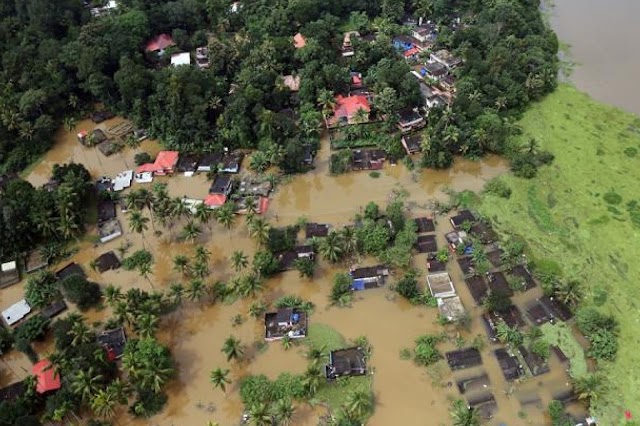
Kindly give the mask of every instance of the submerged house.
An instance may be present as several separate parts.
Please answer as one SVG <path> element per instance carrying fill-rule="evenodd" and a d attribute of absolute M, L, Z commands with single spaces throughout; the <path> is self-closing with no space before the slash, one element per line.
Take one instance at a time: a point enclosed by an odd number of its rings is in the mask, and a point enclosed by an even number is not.
<path fill-rule="evenodd" d="M 452 370 L 456 370 L 469 368 L 477 366 L 482 364 L 482 359 L 479 351 L 475 348 L 466 348 L 452 351 L 445 353 L 445 357 L 449 366 Z"/>
<path fill-rule="evenodd" d="M 329 232 L 329 225 L 317 223 L 310 222 L 305 225 L 305 234 L 307 240 L 314 237 L 326 237 Z"/>
<path fill-rule="evenodd" d="M 209 194 L 219 194 L 223 195 L 228 196 L 230 195 L 233 188 L 233 183 L 231 177 L 226 175 L 219 175 L 215 177 L 215 178 L 209 190 Z"/>
<path fill-rule="evenodd" d="M 494 354 L 499 364 L 502 371 L 504 377 L 506 381 L 512 381 L 518 379 L 524 375 L 524 371 L 523 367 L 519 362 L 517 357 L 509 353 L 506 349 L 502 348 L 494 351 Z"/>
<path fill-rule="evenodd" d="M 95 259 L 94 262 L 97 271 L 101 273 L 105 272 L 109 270 L 114 270 L 119 268 L 121 264 L 119 259 L 113 251 L 108 252 L 104 253 Z"/>
<path fill-rule="evenodd" d="M 448 272 L 441 272 L 427 275 L 427 283 L 430 291 L 433 297 L 439 298 L 443 298 L 452 297 L 456 296 L 456 292 Z"/>
<path fill-rule="evenodd" d="M 386 159 L 386 154 L 384 150 L 378 149 L 356 149 L 352 151 L 351 169 L 356 170 L 379 170 L 383 168 L 384 162 Z"/>
<path fill-rule="evenodd" d="M 45 256 L 38 250 L 31 250 L 27 255 L 24 261 L 24 272 L 29 273 L 42 269 L 48 266 L 48 262 Z"/>
<path fill-rule="evenodd" d="M 408 155 L 412 155 L 420 152 L 421 150 L 422 136 L 418 134 L 412 135 L 406 135 L 401 137 L 401 142 L 404 148 Z"/>
<path fill-rule="evenodd" d="M 296 49 L 300 49 L 306 46 L 306 38 L 299 32 L 294 35 L 293 40 L 293 44 L 295 48 Z"/>
<path fill-rule="evenodd" d="M 376 266 L 357 268 L 352 268 L 349 272 L 349 274 L 352 278 L 352 282 L 351 289 L 355 291 L 375 288 L 383 286 L 387 277 L 389 276 L 389 269 L 383 265 L 376 265 Z"/>
<path fill-rule="evenodd" d="M 121 236 L 122 234 L 122 228 L 120 223 L 117 218 L 114 218 L 98 223 L 98 232 L 99 238 L 101 243 L 105 243 L 110 241 Z"/>
<path fill-rule="evenodd" d="M 175 67 L 186 65 L 190 65 L 191 63 L 191 56 L 189 52 L 181 52 L 179 53 L 173 54 L 171 57 L 171 64 L 174 68 Z"/>
<path fill-rule="evenodd" d="M 199 172 L 206 172 L 217 171 L 218 167 L 222 160 L 223 154 L 219 152 L 204 154 L 198 163 L 197 170 Z"/>
<path fill-rule="evenodd" d="M 207 46 L 203 46 L 201 47 L 197 47 L 195 52 L 196 62 L 197 66 L 202 69 L 208 68 L 209 66 L 209 50 Z"/>
<path fill-rule="evenodd" d="M 225 204 L 227 200 L 227 196 L 223 194 L 211 194 L 204 199 L 204 204 L 208 206 L 209 208 L 214 209 L 221 207 Z"/>
<path fill-rule="evenodd" d="M 179 154 L 177 151 L 160 151 L 153 163 L 149 163 L 143 164 L 136 169 L 137 174 L 149 172 L 159 175 L 164 175 L 173 174 L 175 168 L 178 162 Z"/>
<path fill-rule="evenodd" d="M 358 376 L 365 375 L 367 372 L 365 352 L 359 347 L 354 347 L 350 348 L 342 349 L 331 351 L 329 354 L 329 362 L 325 367 L 325 375 L 328 381 L 337 379 L 338 377 L 351 376 Z"/>
<path fill-rule="evenodd" d="M 295 265 L 296 260 L 301 259 L 306 259 L 315 260 L 315 253 L 311 245 L 300 245 L 302 246 L 297 246 L 290 250 L 280 253 L 276 255 L 276 259 L 278 262 L 281 270 L 288 270 L 292 269 Z"/>
<path fill-rule="evenodd" d="M 344 57 L 349 57 L 354 55 L 354 50 L 352 40 L 360 37 L 360 33 L 357 31 L 349 31 L 345 32 L 341 49 L 342 55 Z"/>
<path fill-rule="evenodd" d="M 437 303 L 440 314 L 440 316 L 448 321 L 456 321 L 460 319 L 465 315 L 466 311 L 459 296 L 454 296 L 453 297 L 441 298 L 437 298 Z"/>
<path fill-rule="evenodd" d="M 42 317 L 46 319 L 50 319 L 64 312 L 68 308 L 64 300 L 58 300 L 43 308 L 39 313 Z"/>
<path fill-rule="evenodd" d="M 435 43 L 438 35 L 437 26 L 433 23 L 427 20 L 427 23 L 419 26 L 412 29 L 411 34 L 416 44 L 422 49 L 426 49 L 432 47 Z"/>
<path fill-rule="evenodd" d="M 295 308 L 280 308 L 277 312 L 265 313 L 265 341 L 273 341 L 283 339 L 285 336 L 291 339 L 297 339 L 306 337 L 307 333 L 307 317 L 306 313 Z"/>
<path fill-rule="evenodd" d="M 9 307 L 2 312 L 2 316 L 5 322 L 9 327 L 17 323 L 24 318 L 31 312 L 31 308 L 26 299 L 22 299 Z"/>
<path fill-rule="evenodd" d="M 82 267 L 74 262 L 71 262 L 63 268 L 57 271 L 55 275 L 58 280 L 62 280 L 73 275 L 78 275 L 83 277 L 87 277 Z"/>
<path fill-rule="evenodd" d="M 184 173 L 184 176 L 191 177 L 198 169 L 198 165 L 200 160 L 200 156 L 196 154 L 189 154 L 185 155 L 180 156 L 176 165 L 176 170 L 180 173 Z"/>
<path fill-rule="evenodd" d="M 107 352 L 109 359 L 113 361 L 122 357 L 124 353 L 124 349 L 127 341 L 125 332 L 123 326 L 118 328 L 104 331 L 99 335 L 97 336 L 97 340 L 100 345 L 104 347 Z"/>
<path fill-rule="evenodd" d="M 20 281 L 20 275 L 16 260 L 7 262 L 0 264 L 0 288 L 4 288 L 15 284 Z"/>

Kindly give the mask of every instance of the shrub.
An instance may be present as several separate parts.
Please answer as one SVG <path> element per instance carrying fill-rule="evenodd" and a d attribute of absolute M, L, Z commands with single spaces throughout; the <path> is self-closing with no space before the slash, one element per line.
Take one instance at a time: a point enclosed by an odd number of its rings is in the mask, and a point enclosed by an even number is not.
<path fill-rule="evenodd" d="M 300 278 L 305 277 L 310 279 L 314 277 L 313 276 L 315 271 L 315 263 L 312 259 L 307 257 L 303 257 L 295 260 L 294 262 L 294 266 L 299 272 Z"/>
<path fill-rule="evenodd" d="M 253 260 L 253 270 L 261 276 L 266 277 L 271 275 L 278 271 L 279 267 L 279 263 L 275 257 L 271 252 L 267 251 L 260 251 L 255 253 Z"/>
<path fill-rule="evenodd" d="M 416 273 L 415 269 L 410 271 L 406 272 L 402 279 L 399 280 L 395 287 L 396 291 L 407 300 L 412 301 L 419 297 L 419 290 L 417 286 Z"/>
<path fill-rule="evenodd" d="M 569 417 L 565 412 L 563 404 L 559 401 L 555 400 L 549 404 L 548 408 L 548 412 L 551 420 L 552 426 L 573 426 L 573 421 L 572 423 Z"/>
<path fill-rule="evenodd" d="M 35 275 L 29 278 L 26 285 L 25 294 L 25 298 L 31 307 L 36 308 L 42 308 L 46 306 L 55 299 L 61 297 L 58 288 L 58 284 L 54 275 L 46 272 Z"/>
<path fill-rule="evenodd" d="M 586 307 L 578 310 L 576 317 L 576 323 L 579 329 L 588 337 L 599 330 L 604 329 L 617 335 L 618 329 L 618 324 L 615 318 L 601 313 L 594 308 Z"/>
<path fill-rule="evenodd" d="M 309 301 L 304 300 L 298 296 L 292 295 L 287 295 L 280 298 L 276 301 L 274 305 L 278 308 L 296 308 L 301 310 L 307 313 L 311 313 L 313 311 L 314 307 L 313 303 Z"/>
<path fill-rule="evenodd" d="M 617 335 L 606 329 L 599 329 L 589 335 L 591 345 L 588 354 L 589 356 L 599 360 L 604 360 L 611 361 L 615 359 L 618 348 Z"/>
<path fill-rule="evenodd" d="M 0 354 L 3 353 L 7 352 L 11 347 L 13 345 L 14 341 L 13 335 L 12 335 L 10 330 L 3 327 L 0 327 Z"/>
<path fill-rule="evenodd" d="M 59 284 L 65 298 L 77 305 L 80 310 L 84 311 L 100 302 L 102 294 L 100 287 L 97 283 L 88 281 L 85 277 L 78 275 L 73 275 L 66 278 Z"/>
<path fill-rule="evenodd" d="M 484 189 L 486 193 L 507 199 L 511 196 L 512 192 L 511 188 L 500 178 L 496 178 L 489 180 L 486 184 Z"/>
<path fill-rule="evenodd" d="M 38 362 L 38 357 L 35 351 L 28 340 L 22 339 L 16 339 L 15 344 L 15 349 L 25 354 L 33 364 L 34 363 Z"/>
<path fill-rule="evenodd" d="M 442 357 L 435 345 L 441 341 L 441 336 L 429 335 L 424 335 L 417 338 L 415 342 L 416 344 L 414 351 L 414 359 L 417 364 L 424 366 L 430 365 L 438 361 Z"/>
<path fill-rule="evenodd" d="M 153 255 L 149 251 L 145 250 L 138 250 L 130 256 L 123 259 L 122 265 L 125 270 L 133 270 L 140 267 L 142 265 L 151 265 L 153 262 Z"/>
<path fill-rule="evenodd" d="M 23 340 L 30 342 L 41 339 L 45 334 L 49 326 L 49 321 L 41 315 L 37 314 L 28 319 L 14 331 L 14 337 L 16 341 Z"/>
<path fill-rule="evenodd" d="M 333 286 L 330 295 L 330 300 L 332 304 L 337 305 L 344 306 L 349 304 L 351 300 L 351 278 L 348 274 L 342 273 L 338 273 L 335 277 Z"/>
<path fill-rule="evenodd" d="M 493 312 L 503 312 L 507 310 L 512 305 L 511 301 L 509 297 L 503 293 L 497 292 L 491 292 L 485 299 L 483 303 L 484 308 L 488 311 Z"/>
<path fill-rule="evenodd" d="M 139 166 L 140 165 L 152 162 L 152 158 L 149 153 L 145 152 L 143 152 L 135 154 L 134 159 L 135 164 Z"/>
<path fill-rule="evenodd" d="M 150 417 L 159 412 L 160 412 L 166 403 L 168 398 L 163 392 L 157 393 L 147 390 L 138 392 L 138 397 L 129 410 L 130 413 L 137 417 Z"/>

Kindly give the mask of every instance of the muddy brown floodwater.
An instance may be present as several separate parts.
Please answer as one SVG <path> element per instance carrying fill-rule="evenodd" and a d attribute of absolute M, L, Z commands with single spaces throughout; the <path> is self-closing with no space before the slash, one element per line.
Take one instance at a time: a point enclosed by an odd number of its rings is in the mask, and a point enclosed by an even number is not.
<path fill-rule="evenodd" d="M 450 399 L 458 396 L 454 379 L 473 373 L 467 370 L 454 375 L 442 364 L 429 371 L 401 359 L 399 353 L 404 348 L 413 348 L 416 336 L 441 332 L 442 327 L 436 324 L 437 309 L 412 306 L 386 288 L 357 293 L 352 308 L 328 308 L 328 295 L 335 273 L 345 271 L 349 265 L 330 266 L 320 261 L 314 281 L 300 279 L 295 271 L 281 274 L 270 280 L 261 297 L 270 302 L 286 294 L 296 294 L 314 303 L 316 308 L 309 321 L 331 326 L 349 340 L 365 334 L 373 346 L 372 367 L 377 410 L 369 422 L 371 426 L 448 424 Z M 204 425 L 211 419 L 226 425 L 237 425 L 243 408 L 238 393 L 240 379 L 249 374 L 264 374 L 273 379 L 283 372 L 302 373 L 307 365 L 300 347 L 285 351 L 279 343 L 270 343 L 266 351 L 258 352 L 253 345 L 263 339 L 263 325 L 247 315 L 251 300 L 240 300 L 233 304 L 202 305 L 186 301 L 182 308 L 164 318 L 157 337 L 169 345 L 177 363 L 178 376 L 168 387 L 169 401 L 163 412 L 148 420 L 134 420 L 122 409 L 117 417 L 119 425 Z M 293 178 L 281 186 L 273 196 L 266 216 L 274 226 L 292 225 L 300 216 L 336 225 L 346 224 L 369 200 L 385 205 L 394 189 L 408 190 L 412 216 L 425 215 L 431 200 L 445 199 L 444 188 L 480 190 L 486 181 L 507 171 L 507 164 L 498 157 L 490 157 L 478 162 L 459 160 L 447 171 L 410 172 L 402 165 L 386 165 L 379 178 L 372 178 L 365 172 L 332 177 L 327 174 L 329 151 L 325 140 L 313 171 Z M 118 213 L 126 235 L 99 247 L 85 241 L 71 260 L 83 265 L 90 278 L 104 285 L 113 284 L 125 290 L 135 287 L 151 290 L 151 284 L 134 272 L 119 270 L 99 274 L 88 269 L 89 262 L 106 251 L 116 250 L 126 241 L 132 244 L 129 253 L 144 246 L 154 254 L 155 262 L 151 281 L 155 290 L 163 290 L 183 278 L 170 267 L 175 254 L 194 254 L 194 245 L 172 241 L 168 230 L 155 235 L 151 229 L 143 237 L 129 232 L 126 214 Z M 483 353 L 484 366 L 478 369 L 488 372 L 492 383 L 491 387 L 500 407 L 497 417 L 487 424 L 545 424 L 543 411 L 535 407 L 523 413 L 513 394 L 526 391 L 540 394 L 545 406 L 552 393 L 567 382 L 563 368 L 553 365 L 553 373 L 517 386 L 506 385 L 496 362 L 486 348 Z M 76 141 L 75 132 L 94 128 L 92 123 L 83 120 L 73 132 L 60 131 L 57 143 L 27 178 L 34 186 L 47 182 L 53 164 L 73 161 L 85 164 L 94 177 L 109 176 L 133 167 L 134 151 L 126 150 L 107 159 L 94 148 L 85 148 Z M 211 252 L 211 280 L 227 280 L 233 275 L 228 260 L 231 251 L 241 250 L 250 255 L 255 252 L 255 245 L 248 236 L 242 217 L 230 231 L 216 224 L 204 228 L 198 243 L 204 244 Z M 247 344 L 249 361 L 240 365 L 230 364 L 232 384 L 225 395 L 209 384 L 209 371 L 228 365 L 220 350 L 224 339 L 232 334 Z M 157 179 L 168 183 L 170 195 L 204 198 L 210 185 L 202 174 L 191 178 L 177 176 Z M 449 270 L 465 306 L 474 316 L 471 332 L 460 335 L 468 342 L 484 332 L 478 318 L 481 309 L 474 307 L 456 263 L 450 261 Z M 20 380 L 30 369 L 30 364 L 22 354 L 14 351 L 4 357 L 12 370 L 8 383 Z M 315 425 L 325 410 L 321 407 L 297 406 L 293 425 Z M 24 283 L 0 291 L 0 306 L 7 306 L 23 297 Z M 108 319 L 109 309 L 87 312 L 90 323 Z M 444 234 L 449 228 L 448 221 L 442 217 L 437 228 L 440 247 L 445 245 Z M 423 254 L 414 257 L 414 265 L 422 272 L 421 283 L 425 281 L 426 259 Z M 154 155 L 160 148 L 155 141 L 145 141 L 137 151 L 146 151 Z M 38 353 L 45 354 L 51 350 L 50 341 L 37 346 Z M 247 321 L 234 327 L 232 319 L 240 313 Z M 443 351 L 455 347 L 450 342 L 442 345 Z M 115 119 L 99 127 L 111 126 L 119 120 Z M 175 224 L 174 233 L 182 224 Z"/>
<path fill-rule="evenodd" d="M 637 47 L 637 41 L 640 36 L 640 29 L 636 22 L 640 12 L 640 3 L 636 0 L 554 0 L 550 23 L 561 41 L 567 43 L 570 48 L 569 56 L 576 65 L 569 79 L 579 88 L 587 92 L 596 99 L 625 109 L 640 116 L 640 86 L 637 81 L 640 70 L 640 51 Z"/>

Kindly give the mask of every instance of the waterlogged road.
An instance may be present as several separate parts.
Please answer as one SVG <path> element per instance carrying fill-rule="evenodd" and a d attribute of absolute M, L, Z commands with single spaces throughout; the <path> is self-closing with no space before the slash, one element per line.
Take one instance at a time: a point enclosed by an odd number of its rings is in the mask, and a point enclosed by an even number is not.
<path fill-rule="evenodd" d="M 588 93 L 596 99 L 622 108 L 640 115 L 640 85 L 637 80 L 640 75 L 640 50 L 637 43 L 640 38 L 640 27 L 637 23 L 640 12 L 640 0 L 555 0 L 551 20 L 552 26 L 561 41 L 570 45 L 570 57 L 577 64 L 570 78 L 578 88 Z"/>

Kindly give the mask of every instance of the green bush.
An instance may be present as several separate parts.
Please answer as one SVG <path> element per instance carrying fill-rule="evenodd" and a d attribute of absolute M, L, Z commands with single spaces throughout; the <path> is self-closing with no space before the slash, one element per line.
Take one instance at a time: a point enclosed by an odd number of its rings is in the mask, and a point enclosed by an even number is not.
<path fill-rule="evenodd" d="M 618 349 L 618 345 L 617 336 L 609 330 L 604 329 L 600 329 L 589 335 L 590 347 L 588 354 L 589 356 L 599 360 L 604 360 L 611 361 L 615 359 Z"/>
<path fill-rule="evenodd" d="M 166 394 L 161 392 L 157 393 L 150 391 L 140 391 L 136 400 L 130 407 L 128 411 L 136 417 L 144 417 L 148 418 L 161 411 L 166 403 L 168 398 Z"/>
<path fill-rule="evenodd" d="M 42 308 L 48 305 L 55 299 L 60 297 L 60 293 L 58 289 L 58 284 L 54 275 L 48 272 L 40 273 L 29 278 L 26 285 L 25 294 L 25 298 L 32 308 Z"/>
<path fill-rule="evenodd" d="M 73 275 L 66 278 L 60 283 L 60 287 L 65 298 L 71 302 L 77 305 L 80 310 L 84 311 L 96 305 L 100 302 L 102 295 L 100 287 L 97 283 L 88 281 L 85 277 L 78 275 Z"/>
<path fill-rule="evenodd" d="M 274 304 L 277 308 L 294 308 L 299 309 L 307 313 L 311 313 L 313 311 L 314 307 L 313 303 L 309 301 L 304 300 L 298 296 L 294 295 L 287 295 L 278 299 Z"/>
<path fill-rule="evenodd" d="M 3 327 L 0 327 L 0 353 L 4 353 L 8 351 L 14 343 L 14 339 L 12 334 L 10 330 Z"/>
<path fill-rule="evenodd" d="M 552 426 L 573 426 L 573 421 L 572 423 L 569 417 L 564 410 L 564 406 L 560 401 L 554 400 L 549 404 L 548 408 L 548 412 L 551 420 Z"/>
<path fill-rule="evenodd" d="M 340 273 L 335 275 L 333 286 L 330 295 L 330 300 L 332 304 L 344 306 L 349 304 L 351 300 L 351 287 L 352 279 L 348 274 L 344 273 Z"/>
<path fill-rule="evenodd" d="M 134 270 L 139 267 L 143 265 L 148 265 L 150 266 L 153 262 L 153 256 L 150 251 L 144 250 L 138 250 L 130 256 L 123 259 L 122 265 L 125 270 Z"/>
<path fill-rule="evenodd" d="M 435 346 L 442 340 L 440 336 L 432 335 L 424 335 L 417 338 L 415 342 L 416 344 L 414 351 L 414 361 L 418 364 L 424 366 L 430 365 L 438 361 L 442 356 Z"/>
<path fill-rule="evenodd" d="M 23 340 L 30 342 L 43 338 L 49 326 L 49 321 L 40 314 L 36 314 L 27 320 L 21 325 L 14 330 L 14 338 L 16 341 Z"/>
<path fill-rule="evenodd" d="M 416 275 L 417 275 L 415 270 L 410 270 L 405 273 L 402 279 L 399 280 L 395 287 L 396 292 L 397 292 L 407 300 L 412 301 L 419 297 L 420 293 L 417 284 Z"/>
<path fill-rule="evenodd" d="M 149 153 L 145 152 L 141 152 L 134 155 L 134 161 L 137 166 L 144 164 L 153 162 L 152 158 Z"/>
<path fill-rule="evenodd" d="M 509 199 L 511 195 L 512 191 L 510 187 L 502 179 L 498 178 L 490 179 L 486 184 L 484 189 L 486 193 L 507 199 Z"/>

